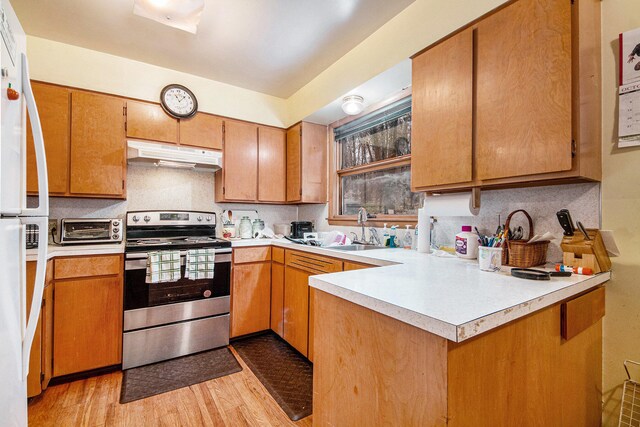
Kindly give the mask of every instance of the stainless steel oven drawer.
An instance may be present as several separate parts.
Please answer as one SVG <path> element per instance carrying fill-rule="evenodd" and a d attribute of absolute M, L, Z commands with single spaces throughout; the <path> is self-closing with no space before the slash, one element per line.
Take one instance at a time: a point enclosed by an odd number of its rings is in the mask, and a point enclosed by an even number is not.
<path fill-rule="evenodd" d="M 123 331 L 127 331 L 179 322 L 192 319 L 196 319 L 210 316 L 229 313 L 230 311 L 230 297 L 228 296 L 169 304 L 158 306 L 124 311 L 124 316 Z"/>
<path fill-rule="evenodd" d="M 122 368 L 127 369 L 194 353 L 228 345 L 229 341 L 229 314 L 218 316 L 130 332 L 123 333 L 123 353 Z"/>

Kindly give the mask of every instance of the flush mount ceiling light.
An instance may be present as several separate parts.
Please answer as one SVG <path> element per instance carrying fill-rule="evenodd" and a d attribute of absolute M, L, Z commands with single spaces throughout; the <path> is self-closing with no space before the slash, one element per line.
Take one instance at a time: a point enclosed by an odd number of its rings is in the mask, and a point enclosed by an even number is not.
<path fill-rule="evenodd" d="M 342 108 L 345 113 L 349 115 L 356 115 L 360 113 L 364 110 L 364 98 L 360 96 L 356 95 L 351 95 L 343 98 Z"/>
<path fill-rule="evenodd" d="M 204 8 L 204 0 L 134 0 L 134 14 L 176 28 L 195 34 Z"/>

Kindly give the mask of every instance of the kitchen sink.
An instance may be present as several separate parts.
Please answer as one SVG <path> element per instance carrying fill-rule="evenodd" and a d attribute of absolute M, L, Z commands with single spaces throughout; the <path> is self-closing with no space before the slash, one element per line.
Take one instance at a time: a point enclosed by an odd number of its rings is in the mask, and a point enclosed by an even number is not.
<path fill-rule="evenodd" d="M 384 249 L 381 247 L 373 245 L 356 244 L 352 244 L 350 245 L 336 246 L 328 247 L 327 249 L 337 250 L 342 251 L 361 251 L 365 250 Z"/>

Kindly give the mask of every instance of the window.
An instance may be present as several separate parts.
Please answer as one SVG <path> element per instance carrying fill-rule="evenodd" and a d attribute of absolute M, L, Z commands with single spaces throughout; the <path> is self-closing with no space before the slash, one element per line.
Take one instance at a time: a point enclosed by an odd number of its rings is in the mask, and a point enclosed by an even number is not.
<path fill-rule="evenodd" d="M 331 173 L 333 177 L 331 186 L 330 223 L 346 223 L 353 222 L 359 208 L 364 206 L 369 214 L 375 215 L 375 222 L 403 223 L 403 224 L 416 222 L 417 211 L 423 201 L 423 194 L 411 192 L 410 156 L 411 152 L 411 96 L 405 96 L 382 107 L 344 123 L 332 126 L 334 141 L 331 148 L 332 168 Z"/>

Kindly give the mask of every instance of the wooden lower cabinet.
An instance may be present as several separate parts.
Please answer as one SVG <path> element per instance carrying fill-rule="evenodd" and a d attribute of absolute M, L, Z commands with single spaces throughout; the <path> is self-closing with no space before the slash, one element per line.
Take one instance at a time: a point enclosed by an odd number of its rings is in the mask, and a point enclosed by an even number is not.
<path fill-rule="evenodd" d="M 309 277 L 320 274 L 342 271 L 343 261 L 336 259 L 312 254 L 304 252 L 285 250 L 285 259 L 283 319 L 283 338 L 312 362 L 314 355 L 314 346 L 313 342 L 314 330 L 313 316 L 314 310 L 313 304 L 314 290 L 309 287 Z"/>
<path fill-rule="evenodd" d="M 309 314 L 309 292 L 308 279 L 311 273 L 295 268 L 287 266 L 285 270 L 284 303 L 284 339 L 306 357 L 308 354 L 308 336 Z"/>
<path fill-rule="evenodd" d="M 259 263 L 235 264 L 233 268 L 231 321 L 231 338 L 270 329 L 271 262 L 261 262 Z"/>
<path fill-rule="evenodd" d="M 52 357 L 53 337 L 52 333 L 53 319 L 52 315 L 53 309 L 53 261 L 48 261 L 46 268 L 45 285 L 40 314 L 31 349 L 29 365 L 29 373 L 27 377 L 27 397 L 33 397 L 38 395 L 47 388 L 49 382 L 52 376 Z M 31 262 L 27 262 L 27 292 L 28 316 L 31 310 L 31 302 L 35 283 L 36 265 L 36 261 Z"/>
<path fill-rule="evenodd" d="M 274 260 L 271 266 L 271 305 L 270 326 L 273 331 L 281 337 L 285 336 L 284 335 L 283 311 L 284 307 L 284 292 L 285 268 L 284 264 L 279 263 Z"/>
<path fill-rule="evenodd" d="M 53 310 L 53 376 L 60 376 L 121 364 L 122 344 L 123 293 L 122 255 L 115 255 L 118 259 L 120 267 L 116 275 L 89 276 L 60 279 L 54 275 L 55 285 L 55 298 Z M 104 258 L 109 265 L 114 255 L 64 258 L 55 260 L 57 272 L 59 261 L 62 265 L 75 262 L 80 264 L 87 263 L 101 264 Z M 83 272 L 79 271 L 74 276 L 82 276 Z"/>
<path fill-rule="evenodd" d="M 459 343 L 454 342 L 321 291 L 315 291 L 315 336 L 313 402 L 314 426 L 346 425 L 380 425 L 385 420 L 394 425 L 413 426 L 512 426 L 520 425 L 601 426 L 602 372 L 602 318 L 594 314 L 587 326 L 583 319 L 579 321 L 582 331 L 569 340 L 561 337 L 562 303 L 541 310 L 502 326 Z M 604 307 L 601 288 L 585 293 L 591 301 Z M 593 313 L 604 313 L 600 308 Z"/>

